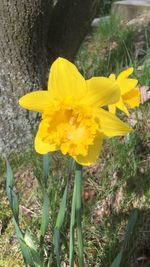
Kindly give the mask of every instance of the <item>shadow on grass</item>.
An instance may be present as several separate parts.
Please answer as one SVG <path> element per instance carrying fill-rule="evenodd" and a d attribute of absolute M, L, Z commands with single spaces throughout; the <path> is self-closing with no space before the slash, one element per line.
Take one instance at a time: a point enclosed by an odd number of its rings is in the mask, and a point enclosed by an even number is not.
<path fill-rule="evenodd" d="M 150 241 L 150 209 L 138 209 L 138 218 L 133 232 L 130 238 L 124 251 L 122 261 L 120 267 L 146 267 L 150 266 L 150 245 L 149 247 Z M 115 213 L 110 215 L 107 219 L 104 219 L 104 222 L 99 226 L 99 231 L 103 232 L 104 225 L 102 227 L 102 224 L 106 224 L 107 226 L 107 230 L 109 233 L 110 240 L 104 241 L 103 235 L 99 241 L 102 244 L 104 253 L 101 253 L 102 248 L 97 247 L 98 251 L 97 256 L 95 257 L 93 265 L 88 266 L 110 267 L 113 261 L 121 249 L 122 243 L 124 236 L 126 227 L 130 214 L 126 213 Z M 108 225 L 110 221 L 109 226 Z"/>

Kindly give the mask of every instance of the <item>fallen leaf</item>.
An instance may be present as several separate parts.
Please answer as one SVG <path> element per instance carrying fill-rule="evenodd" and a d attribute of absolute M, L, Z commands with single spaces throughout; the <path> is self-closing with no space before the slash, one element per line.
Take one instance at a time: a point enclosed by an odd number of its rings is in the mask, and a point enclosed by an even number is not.
<path fill-rule="evenodd" d="M 118 189 L 116 192 L 114 200 L 112 204 L 112 209 L 115 209 L 115 211 L 119 212 L 121 202 L 123 201 L 123 187 L 122 186 L 119 188 Z"/>
<path fill-rule="evenodd" d="M 83 197 L 85 201 L 89 201 L 89 200 L 93 199 L 93 198 L 96 194 L 96 190 L 92 189 L 94 190 L 84 190 L 83 195 Z"/>
<path fill-rule="evenodd" d="M 101 204 L 98 205 L 94 211 L 93 218 L 93 219 L 97 221 L 101 221 L 103 218 L 103 217 L 107 216 L 111 214 L 111 210 L 112 196 L 110 193 L 106 198 L 101 201 Z"/>
<path fill-rule="evenodd" d="M 146 86 L 143 86 L 139 88 L 141 93 L 141 102 L 142 104 L 148 101 L 149 99 L 150 101 L 150 86 L 144 85 Z"/>
<path fill-rule="evenodd" d="M 86 182 L 85 183 L 83 193 L 83 199 L 86 201 L 90 201 L 88 200 L 94 199 L 92 198 L 96 195 L 96 191 L 94 187 L 93 189 L 93 187 L 90 183 Z"/>

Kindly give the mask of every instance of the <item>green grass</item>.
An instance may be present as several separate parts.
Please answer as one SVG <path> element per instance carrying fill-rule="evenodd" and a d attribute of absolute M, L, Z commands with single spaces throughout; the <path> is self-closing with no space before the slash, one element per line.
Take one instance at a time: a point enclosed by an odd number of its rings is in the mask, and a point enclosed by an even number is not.
<path fill-rule="evenodd" d="M 149 68 L 147 67 L 149 63 L 149 53 L 150 41 L 148 28 L 145 29 L 143 40 L 145 43 L 144 50 L 145 48 L 145 59 L 142 58 L 138 61 L 136 57 L 136 52 L 135 45 L 137 37 L 137 29 L 134 29 L 130 26 L 127 27 L 126 23 L 119 17 L 111 14 L 110 18 L 101 21 L 98 27 L 83 43 L 76 58 L 76 63 L 86 79 L 92 76 L 100 76 L 104 75 L 107 76 L 111 74 L 109 73 L 114 73 L 118 74 L 122 69 L 128 66 L 134 66 L 136 67 L 144 64 L 145 68 L 143 73 L 148 79 L 149 72 Z M 139 76 L 144 83 L 145 76 L 141 77 L 141 72 Z M 143 61 L 147 58 L 147 64 Z"/>
<path fill-rule="evenodd" d="M 140 78 L 140 83 L 143 85 L 148 85 L 149 87 L 150 83 L 150 48 L 148 48 L 146 52 L 146 55 L 143 60 L 142 59 L 140 64 L 141 70 L 137 71 L 137 74 Z"/>
<path fill-rule="evenodd" d="M 128 124 L 133 123 L 134 132 L 124 138 L 115 138 L 109 140 L 104 144 L 100 159 L 94 166 L 84 169 L 83 177 L 84 181 L 84 188 L 83 192 L 84 208 L 83 225 L 85 252 L 85 258 L 86 266 L 109 267 L 120 250 L 127 223 L 132 209 L 136 207 L 139 211 L 138 222 L 134 230 L 132 238 L 130 238 L 123 257 L 122 267 L 130 267 L 139 258 L 143 255 L 144 251 L 149 251 L 150 234 L 150 213 L 149 209 L 150 201 L 150 178 L 149 174 L 150 166 L 150 147 L 149 143 L 150 137 L 149 129 L 150 121 L 150 107 L 148 102 L 131 112 Z M 134 58 L 133 47 L 133 30 L 119 25 L 120 18 L 111 17 L 109 21 L 105 21 L 99 27 L 83 44 L 76 59 L 76 61 L 82 73 L 88 78 L 94 75 L 108 75 L 112 72 L 117 73 L 130 64 L 136 67 L 135 74 L 142 85 L 150 85 L 150 59 L 149 40 L 146 41 L 145 57 L 139 60 Z M 23 155 L 13 154 L 9 159 L 15 174 L 15 189 L 18 193 L 21 206 L 28 209 L 21 209 L 21 224 L 24 229 L 29 229 L 32 233 L 33 238 L 38 239 L 39 235 L 42 201 L 42 189 L 39 185 L 42 177 L 42 157 L 36 154 L 33 148 L 29 151 L 24 151 Z M 11 267 L 24 266 L 22 258 L 15 236 L 11 218 L 12 218 L 5 192 L 5 163 L 4 159 L 0 159 L 1 168 L 0 189 L 1 202 L 0 209 L 0 226 L 2 233 L 0 239 L 1 248 L 0 262 L 0 266 L 5 267 Z M 53 231 L 61 197 L 64 189 L 68 172 L 68 158 L 64 158 L 58 153 L 54 153 L 52 158 L 48 183 L 49 189 L 48 189 L 50 200 L 50 223 L 45 242 L 45 247 L 48 252 L 53 251 Z M 68 212 L 65 223 L 62 230 L 62 240 L 64 244 L 62 247 L 62 261 L 67 262 L 69 234 L 68 235 L 70 205 L 68 206 Z M 74 179 L 72 174 L 69 183 L 69 193 L 71 193 Z M 140 266 L 145 266 L 149 264 L 148 260 L 144 262 L 139 262 Z M 56 267 L 56 260 L 54 256 L 52 258 L 52 266 Z M 71 202 L 71 194 L 68 201 Z"/>
<path fill-rule="evenodd" d="M 119 72 L 121 68 L 129 64 L 132 59 L 131 57 L 131 53 L 133 46 L 133 30 L 130 28 L 128 28 L 121 24 L 122 23 L 120 18 L 113 15 L 111 17 L 100 22 L 99 26 L 91 36 L 83 44 L 80 50 L 76 59 L 76 63 L 77 63 L 81 71 L 87 79 L 93 76 L 97 76 L 104 75 L 108 76 L 112 72 Z"/>

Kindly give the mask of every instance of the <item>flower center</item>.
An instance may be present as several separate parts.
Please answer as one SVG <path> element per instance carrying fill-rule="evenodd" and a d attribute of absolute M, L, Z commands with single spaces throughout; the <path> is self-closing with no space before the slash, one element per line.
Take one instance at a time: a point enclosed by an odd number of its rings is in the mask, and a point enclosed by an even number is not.
<path fill-rule="evenodd" d="M 72 156 L 81 155 L 86 156 L 88 152 L 88 146 L 92 144 L 97 133 L 99 126 L 92 115 L 92 108 L 84 108 L 72 103 L 68 99 L 60 103 L 48 110 L 43 113 L 43 119 L 41 123 L 40 132 L 40 136 L 44 142 L 54 145 L 61 150 L 63 154 L 69 153 Z"/>

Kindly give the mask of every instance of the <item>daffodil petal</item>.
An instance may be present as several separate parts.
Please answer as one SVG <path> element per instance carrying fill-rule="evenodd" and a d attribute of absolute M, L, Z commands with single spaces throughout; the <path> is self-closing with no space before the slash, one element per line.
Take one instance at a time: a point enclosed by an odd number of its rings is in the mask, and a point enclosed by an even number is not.
<path fill-rule="evenodd" d="M 138 80 L 136 79 L 131 79 L 127 78 L 129 79 L 120 80 L 118 83 L 120 87 L 121 91 L 121 95 L 123 95 L 127 93 L 131 90 L 135 88 L 137 86 L 138 82 Z"/>
<path fill-rule="evenodd" d="M 36 135 L 34 143 L 36 152 L 40 154 L 46 154 L 51 151 L 55 151 L 56 150 L 51 150 L 51 146 L 47 143 L 43 142 L 39 135 L 38 136 L 38 132 L 37 135 Z"/>
<path fill-rule="evenodd" d="M 111 79 L 104 77 L 94 77 L 86 81 L 88 89 L 88 94 L 86 95 L 84 99 L 84 103 L 94 106 L 106 106 L 114 103 L 118 101 L 120 97 L 120 90 L 117 84 L 117 82 L 111 80 Z"/>
<path fill-rule="evenodd" d="M 80 164 L 86 166 L 88 166 L 95 162 L 99 157 L 102 146 L 103 140 L 104 140 L 103 135 L 100 135 L 96 137 L 93 144 L 89 146 L 88 151 L 88 152 L 87 156 L 83 156 L 79 155 L 78 156 L 74 156 L 74 159 Z"/>
<path fill-rule="evenodd" d="M 130 91 L 130 92 L 126 94 L 122 97 L 124 102 L 131 108 L 138 107 L 140 104 L 140 92 L 138 88 L 135 88 Z"/>
<path fill-rule="evenodd" d="M 127 124 L 123 122 L 113 114 L 109 112 L 102 109 L 98 109 L 100 110 L 97 113 L 98 119 L 99 117 L 100 125 L 100 129 L 105 136 L 108 137 L 119 136 L 123 136 L 131 132 L 132 130 Z"/>
<path fill-rule="evenodd" d="M 121 99 L 116 103 L 116 107 L 122 111 L 128 116 L 129 116 L 129 113 L 125 105 L 126 104 L 124 104 L 122 99 Z"/>
<path fill-rule="evenodd" d="M 38 131 L 35 138 L 34 143 L 35 149 L 37 153 L 42 154 L 47 154 L 48 152 L 52 152 L 57 150 L 56 146 L 55 145 L 51 145 L 48 143 L 42 140 L 42 138 L 40 136 L 39 131 Z"/>
<path fill-rule="evenodd" d="M 114 74 L 110 74 L 109 76 L 109 80 L 110 79 L 113 81 L 117 80 L 116 79 L 116 75 Z"/>
<path fill-rule="evenodd" d="M 51 102 L 50 93 L 49 95 L 48 91 L 44 91 L 40 90 L 42 91 L 35 91 L 27 94 L 19 99 L 19 103 L 22 107 L 27 109 L 30 110 L 38 112 L 42 112 L 47 108 L 50 106 Z"/>
<path fill-rule="evenodd" d="M 48 83 L 48 90 L 54 99 L 55 98 L 61 100 L 68 97 L 76 100 L 80 100 L 83 96 L 84 97 L 87 92 L 87 88 L 86 85 L 85 80 L 81 74 L 79 72 L 74 64 L 63 58 L 58 58 L 52 65 L 50 71 L 50 73 Z"/>
<path fill-rule="evenodd" d="M 108 108 L 109 112 L 113 114 L 117 113 L 116 112 L 116 104 L 111 104 L 113 105 L 109 105 Z"/>
<path fill-rule="evenodd" d="M 127 78 L 133 73 L 134 69 L 135 68 L 131 67 L 123 71 L 118 75 L 117 79 L 118 81 L 123 80 Z"/>

